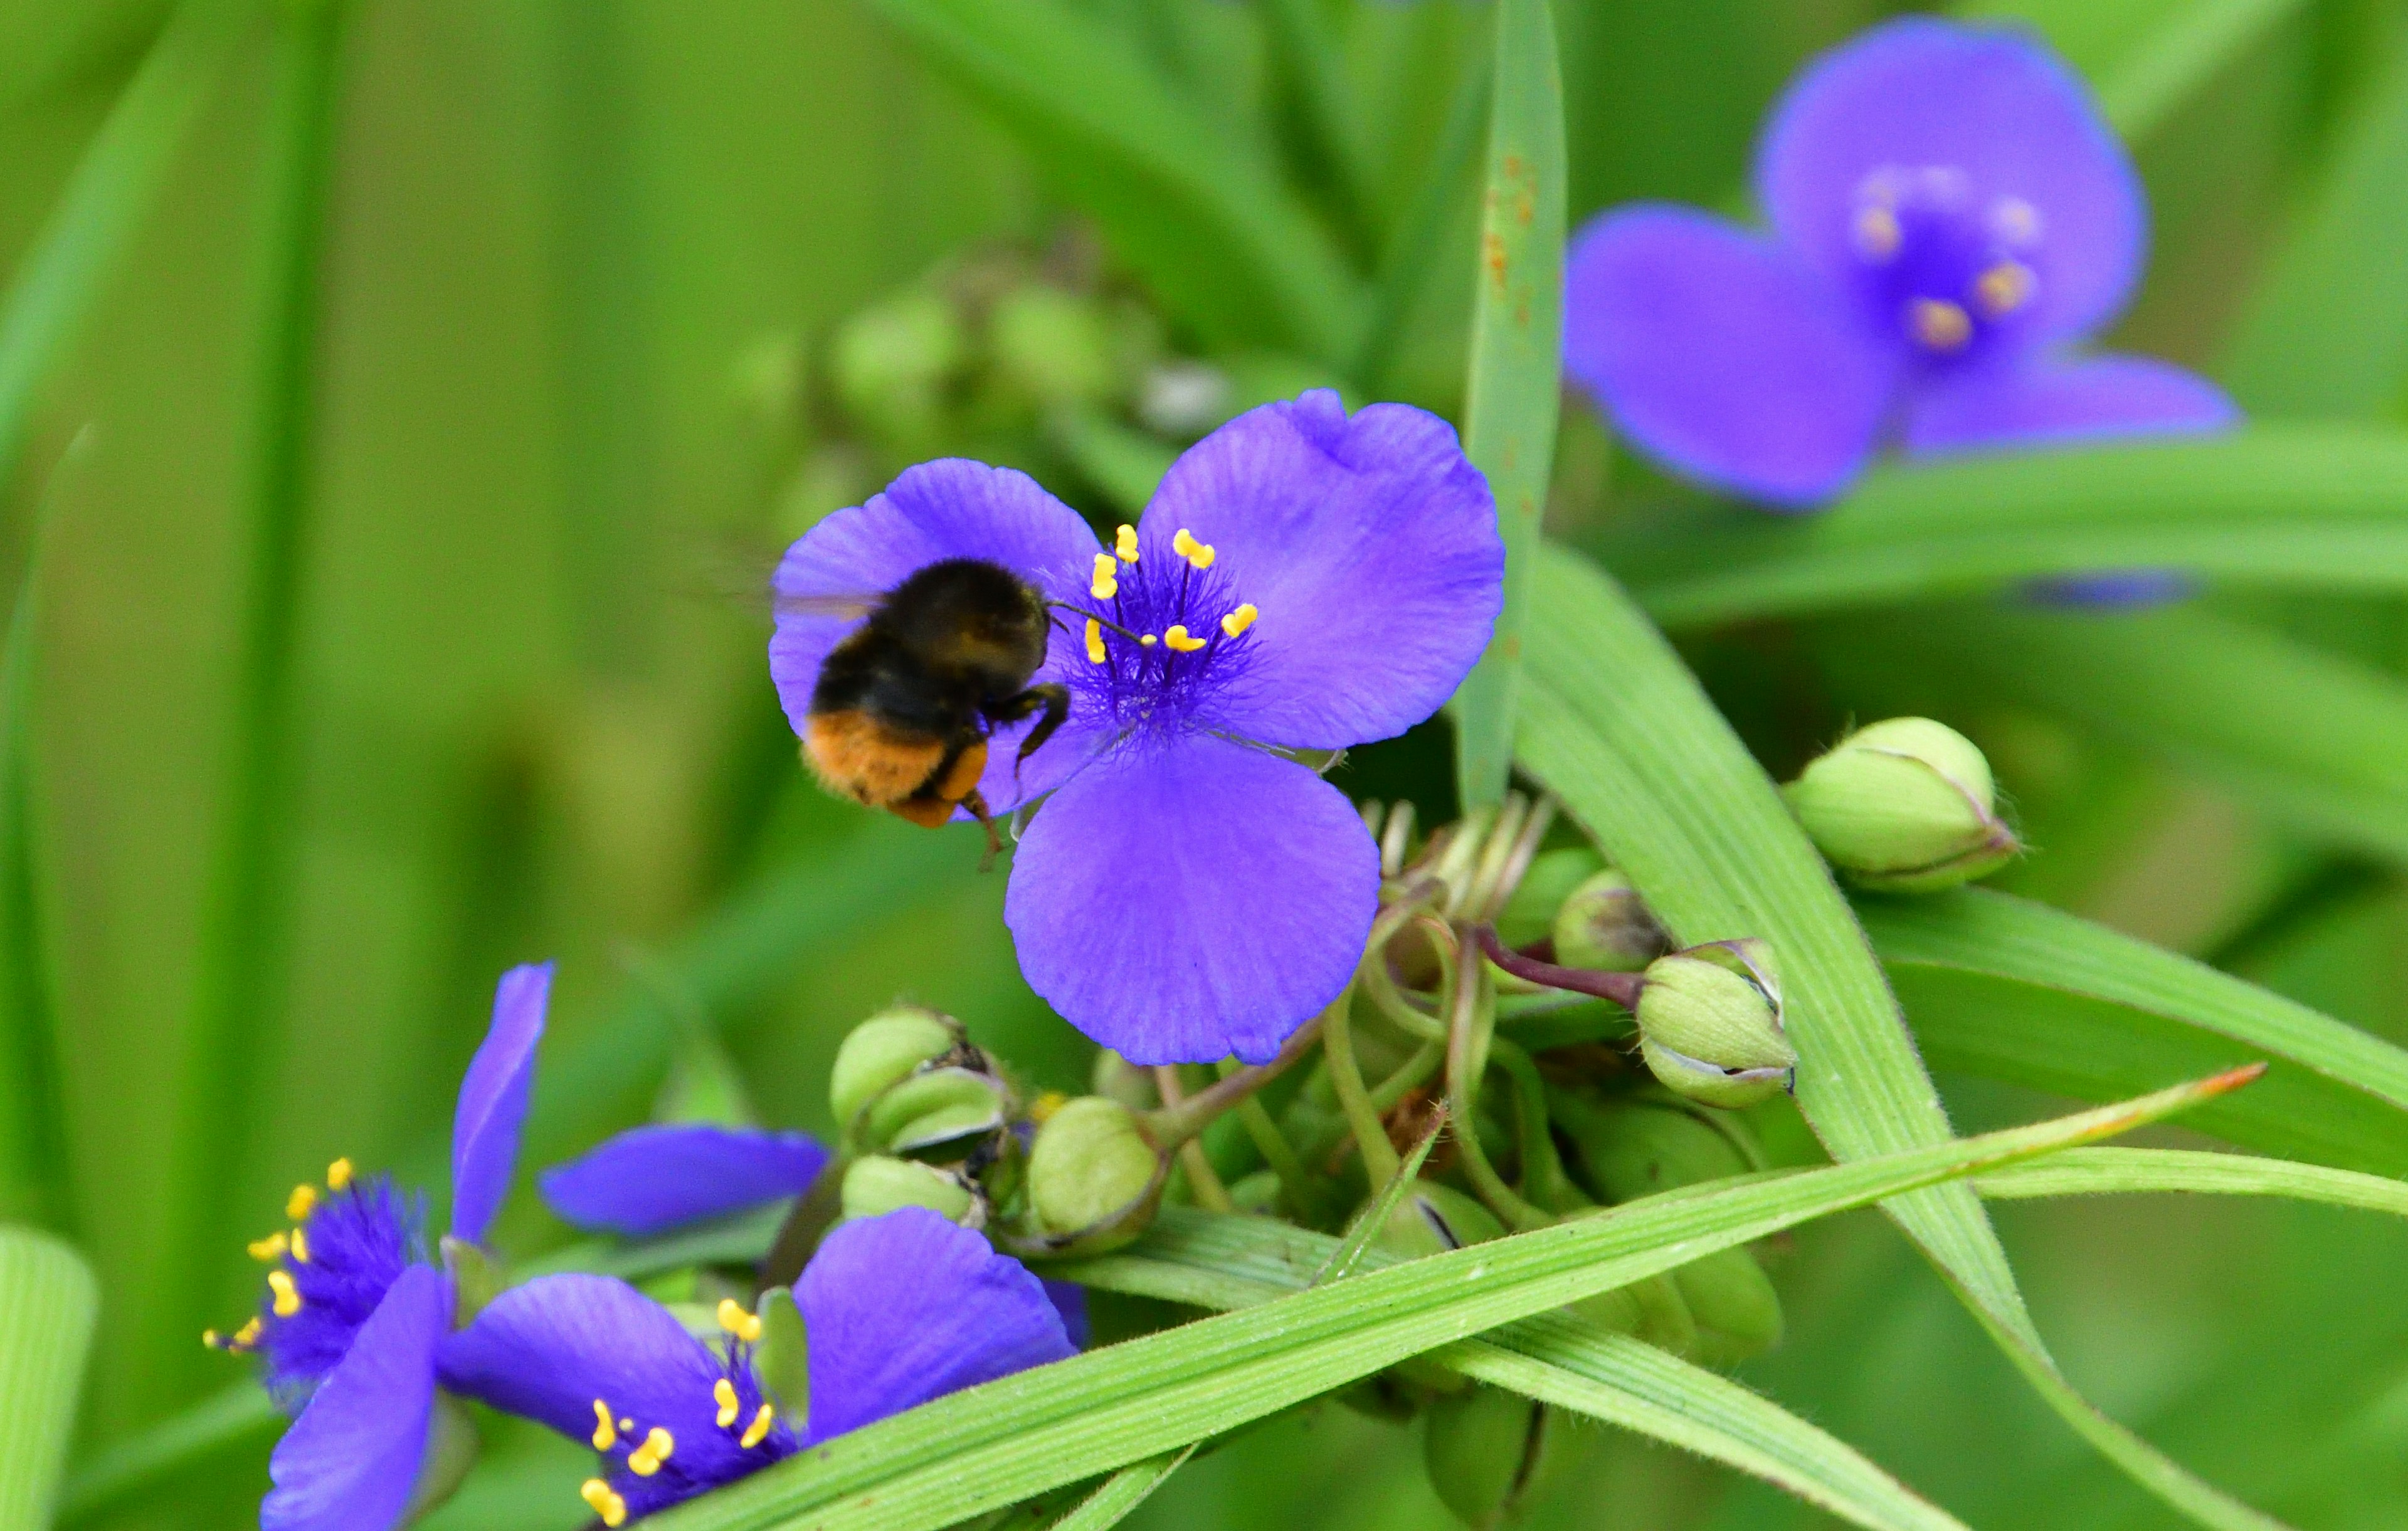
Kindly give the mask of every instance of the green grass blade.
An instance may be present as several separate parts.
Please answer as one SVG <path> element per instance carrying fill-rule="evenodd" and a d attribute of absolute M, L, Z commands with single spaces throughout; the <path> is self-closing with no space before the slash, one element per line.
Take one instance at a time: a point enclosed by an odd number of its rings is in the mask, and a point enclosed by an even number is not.
<path fill-rule="evenodd" d="M 1334 365 L 1347 358 L 1363 296 L 1334 249 L 1256 156 L 1230 141 L 1125 40 L 1059 0 L 1019 0 L 1002 7 L 973 0 L 866 0 L 935 68 L 983 101 L 1021 137 L 1070 200 L 1098 220 L 1123 255 L 1189 321 L 1217 339 L 1290 347 Z"/>
<path fill-rule="evenodd" d="M 1487 118 L 1493 80 L 1484 58 L 1471 62 L 1460 79 L 1436 146 L 1422 172 L 1412 201 L 1403 211 L 1383 251 L 1370 295 L 1369 312 L 1354 360 L 1353 376 L 1357 386 L 1372 396 L 1380 395 L 1407 333 L 1408 324 L 1440 258 L 1444 235 L 1461 199 L 1467 199 Z"/>
<path fill-rule="evenodd" d="M 1053 1531 L 1104 1531 L 1123 1521 L 1195 1453 L 1195 1444 L 1121 1468 L 1075 1509 L 1053 1524 Z"/>
<path fill-rule="evenodd" d="M 256 1381 L 246 1381 L 222 1389 L 151 1428 L 115 1444 L 79 1463 L 68 1478 L 59 1504 L 58 1524 L 62 1526 L 81 1524 L 223 1453 L 251 1447 L 279 1433 L 287 1422 Z"/>
<path fill-rule="evenodd" d="M 1858 669 L 1915 674 L 1996 700 L 2014 699 L 2068 718 L 2199 778 L 2219 783 L 2289 825 L 2332 846 L 2408 863 L 2408 683 L 2370 665 L 2189 606 L 2135 613 L 2066 612 L 1986 607 L 1911 611 L 1834 625 L 1830 640 Z"/>
<path fill-rule="evenodd" d="M 2183 1193 L 2188 1194 L 2276 1195 L 2408 1218 L 2408 1185 L 2396 1179 L 2251 1156 L 2177 1150 L 2102 1148 L 2071 1151 L 2041 1164 L 2022 1166 L 1982 1177 L 1975 1184 L 1982 1195 L 1998 1200 L 2094 1195 Z"/>
<path fill-rule="evenodd" d="M 331 170 L 341 0 L 284 7 L 280 27 L 267 165 L 267 212 L 262 251 L 266 297 L 247 566 L 226 782 L 202 925 L 179 1109 L 167 1256 L 176 1269 L 149 1320 L 152 1361 L 165 1376 L 194 1375 L 208 1356 L 191 1342 L 225 1295 L 226 1230 L 244 1222 L 236 1213 L 262 1068 L 280 1009 L 295 732 L 295 661 L 319 393 L 317 360 L 325 206 Z"/>
<path fill-rule="evenodd" d="M 1765 777 L 1680 661 L 1612 580 L 1577 555 L 1552 548 L 1541 564 L 1533 606 L 1520 756 L 1619 864 L 1683 941 L 1763 936 L 1778 950 L 1800 1059 L 1797 1095 L 1815 1131 L 1842 1160 L 1946 1139 L 1950 1128 L 1869 945 L 1823 864 Z M 2138 1481 L 2207 1525 L 2261 1528 L 2274 1524 L 2196 1480 L 2085 1402 L 2057 1372 L 2031 1322 L 1993 1230 L 1971 1191 L 1949 1188 L 1885 1208 L 1926 1251 L 2055 1411 Z"/>
<path fill-rule="evenodd" d="M 1489 146 L 1467 394 L 1465 449 L 1494 494 L 1507 552 L 1503 608 L 1482 659 L 1456 694 L 1455 714 L 1459 798 L 1466 809 L 1501 801 L 1510 773 L 1525 610 L 1553 460 L 1560 394 L 1560 347 L 1566 175 L 1562 98 L 1554 21 L 1548 0 L 1501 0 L 1498 7 Z"/>
<path fill-rule="evenodd" d="M 1976 0 L 1952 7 L 1971 19 L 2017 21 L 2036 26 L 2092 80 L 2104 113 L 2120 136 L 2134 141 L 2149 137 L 2227 68 L 2252 54 L 2276 27 L 2304 7 L 2304 0 L 2187 0 L 2157 7 L 2164 19 L 2134 28 L 2129 17 L 2147 14 L 2152 7 L 2100 6 L 2089 0 Z"/>
<path fill-rule="evenodd" d="M 0 306 L 0 486 L 13 479 L 26 444 L 40 385 L 91 315 L 132 237 L 155 200 L 191 129 L 225 75 L 259 8 L 253 0 L 186 0 L 152 46 L 81 160 Z"/>
<path fill-rule="evenodd" d="M 1544 1314 L 1434 1352 L 1427 1358 L 1466 1375 L 1657 1439 L 1754 1476 L 1860 1525 L 1889 1531 L 1942 1531 L 1959 1524 L 1842 1441 L 1727 1379 L 1572 1313 Z M 1105 1289 L 1226 1310 L 1252 1306 L 1298 1289 L 1333 1242 L 1325 1236 L 1265 1222 L 1171 1208 L 1143 1241 L 1125 1252 L 1080 1266 L 1080 1281 Z M 1385 1266 L 1396 1258 L 1375 1251 L 1371 1262 Z"/>
<path fill-rule="evenodd" d="M 1777 518 L 1733 510 L 1693 536 L 1623 542 L 1602 551 L 1643 607 L 1661 622 L 1687 626 L 1979 593 L 2031 578 L 2104 568 L 2175 566 L 2238 585 L 2328 587 L 2395 592 L 2408 588 L 2408 434 L 2376 427 L 2261 423 L 2213 440 L 2006 453 L 1876 468 L 1844 502 L 1811 518 Z"/>
<path fill-rule="evenodd" d="M 1086 1354 L 947 1397 L 832 1441 L 662 1517 L 663 1531 L 764 1531 L 770 1527 L 878 1527 L 880 1531 L 928 1531 L 1187 1444 L 1342 1386 L 1401 1359 L 1612 1289 L 1811 1219 L 2127 1129 L 2246 1082 L 2235 1074 L 2075 1117 L 1820 1170 L 1656 1196 L 1591 1216 L 1354 1278 Z"/>
<path fill-rule="evenodd" d="M 2396 257 L 2408 241 L 2408 52 L 2398 52 L 2344 125 L 2319 186 L 2266 279 L 2258 286 L 2220 371 L 2238 402 L 2252 413 L 2343 418 L 2377 415 L 2397 398 L 2408 365 L 2408 265 Z"/>
<path fill-rule="evenodd" d="M 82 1373 L 97 1314 L 97 1289 L 82 1259 L 64 1244 L 30 1229 L 0 1227 L 0 1526 L 30 1530 L 48 1525 L 67 1445 L 75 1424 Z"/>
<path fill-rule="evenodd" d="M 1961 1009 L 1994 1045 L 2035 1065 L 2096 1069 L 2121 1052 L 2119 1031 L 2141 1017 L 2163 1018 L 2165 1031 L 2132 1024 L 2142 1078 L 2156 1064 L 2178 1062 L 2194 1068 L 2245 1057 L 2270 1060 L 2269 1076 L 2249 1095 L 2270 1100 L 2259 1129 L 2293 1138 L 2286 1148 L 2352 1167 L 2408 1176 L 2408 1052 L 2243 980 L 2061 911 L 2000 894 L 1970 889 L 1941 898 L 1861 900 L 1858 912 L 1883 960 L 1906 982 L 1909 969 L 1996 981 L 1975 987 Z M 2044 1036 L 2030 1011 L 2006 1016 L 2000 985 L 2019 987 L 2041 999 L 2092 1000 L 2054 1036 Z M 1918 1036 L 1937 1050 L 1963 1049 L 1965 1040 L 1926 1022 L 1942 1008 L 1911 1008 Z M 2227 1100 L 2193 1119 L 2202 1130 L 2220 1131 Z M 2184 1032 L 2208 1045 L 2184 1048 Z"/>

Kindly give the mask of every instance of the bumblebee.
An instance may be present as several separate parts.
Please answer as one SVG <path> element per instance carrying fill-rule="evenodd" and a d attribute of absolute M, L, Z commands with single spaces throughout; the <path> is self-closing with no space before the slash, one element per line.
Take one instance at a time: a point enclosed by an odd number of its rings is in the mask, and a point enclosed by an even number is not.
<path fill-rule="evenodd" d="M 933 829 L 948 822 L 956 807 L 968 810 L 986 830 L 988 866 L 1000 849 L 1000 839 L 978 784 L 986 767 L 991 730 L 1034 718 L 1039 720 L 1020 745 L 1015 763 L 1024 762 L 1055 732 L 1068 715 L 1068 692 L 1062 684 L 1028 684 L 1045 658 L 1053 617 L 1044 594 L 1010 571 L 983 560 L 957 557 L 923 567 L 888 594 L 864 601 L 810 602 L 816 611 L 842 608 L 864 612 L 867 619 L 830 651 L 814 684 L 802 746 L 804 759 L 827 789 Z"/>

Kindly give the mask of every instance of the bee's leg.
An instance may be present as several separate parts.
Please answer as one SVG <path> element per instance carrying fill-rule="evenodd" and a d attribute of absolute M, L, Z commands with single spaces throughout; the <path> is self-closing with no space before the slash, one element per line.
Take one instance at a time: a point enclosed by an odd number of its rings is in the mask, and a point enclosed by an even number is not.
<path fill-rule="evenodd" d="M 998 722 L 1014 723 L 1034 713 L 1042 713 L 1039 721 L 1020 745 L 1014 761 L 1014 777 L 1017 783 L 1021 766 L 1032 752 L 1043 745 L 1067 719 L 1069 701 L 1068 688 L 1057 682 L 1029 687 L 1005 702 L 996 714 Z"/>
<path fill-rule="evenodd" d="M 982 873 L 991 870 L 1002 848 L 999 834 L 982 794 L 974 788 L 960 799 L 960 806 L 974 815 L 984 831 L 987 845 L 978 868 Z"/>

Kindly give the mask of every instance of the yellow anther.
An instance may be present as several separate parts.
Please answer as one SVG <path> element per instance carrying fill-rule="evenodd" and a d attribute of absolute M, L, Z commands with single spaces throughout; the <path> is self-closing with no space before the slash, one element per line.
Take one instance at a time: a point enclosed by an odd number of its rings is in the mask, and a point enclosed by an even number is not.
<path fill-rule="evenodd" d="M 1154 646 L 1157 640 L 1153 634 L 1140 635 L 1139 641 L 1141 646 L 1149 648 Z"/>
<path fill-rule="evenodd" d="M 1062 1092 L 1049 1090 L 1040 1094 L 1027 1108 L 1027 1116 L 1032 1125 L 1041 1127 L 1047 1119 L 1067 1103 L 1069 1097 Z"/>
<path fill-rule="evenodd" d="M 287 1221 L 300 1223 L 308 1218 L 318 1203 L 319 1194 L 314 1186 L 305 1183 L 295 1187 L 289 1196 L 285 1209 Z"/>
<path fill-rule="evenodd" d="M 739 1447 L 748 1450 L 757 1446 L 767 1436 L 775 1419 L 774 1409 L 765 1402 L 758 1409 L 752 1422 L 739 1440 Z"/>
<path fill-rule="evenodd" d="M 280 1269 L 268 1272 L 267 1281 L 273 1295 L 272 1310 L 279 1318 L 288 1318 L 298 1312 L 304 1304 L 289 1272 Z"/>
<path fill-rule="evenodd" d="M 1118 526 L 1115 535 L 1115 552 L 1120 560 L 1132 564 L 1139 561 L 1138 535 L 1134 526 L 1124 523 Z"/>
<path fill-rule="evenodd" d="M 1091 594 L 1096 599 L 1108 599 L 1117 594 L 1116 566 L 1112 554 L 1099 553 L 1095 556 L 1093 576 L 1091 581 Z"/>
<path fill-rule="evenodd" d="M 1975 283 L 1975 295 L 1984 312 L 1992 319 L 2002 318 L 2023 306 L 2030 297 L 2034 285 L 2033 273 L 2017 262 L 2004 261 L 1981 273 Z"/>
<path fill-rule="evenodd" d="M 627 1467 L 639 1477 L 649 1477 L 657 1473 L 662 1464 L 671 1456 L 674 1446 L 673 1438 L 667 1430 L 656 1425 L 648 1432 L 643 1442 L 628 1454 Z"/>
<path fill-rule="evenodd" d="M 1175 624 L 1165 630 L 1164 640 L 1173 651 L 1181 652 L 1191 652 L 1205 647 L 1205 640 L 1190 636 L 1183 624 Z"/>
<path fill-rule="evenodd" d="M 626 1508 L 624 1498 L 613 1491 L 603 1479 L 588 1479 L 580 1487 L 580 1496 L 601 1520 L 605 1526 L 614 1528 L 623 1524 L 626 1518 Z"/>
<path fill-rule="evenodd" d="M 1101 621 L 1091 617 L 1085 623 L 1084 636 L 1085 652 L 1091 663 L 1101 664 L 1106 661 L 1106 652 L 1102 637 Z"/>
<path fill-rule="evenodd" d="M 1918 298 L 1910 306 L 1909 320 L 1915 338 L 1928 350 L 1951 353 L 1961 349 L 1971 340 L 1972 330 L 1971 318 L 1960 305 L 1944 300 Z"/>
<path fill-rule="evenodd" d="M 762 1335 L 762 1323 L 757 1315 L 747 1311 L 732 1298 L 723 1298 L 717 1308 L 717 1319 L 722 1329 L 747 1343 L 756 1342 Z"/>
<path fill-rule="evenodd" d="M 256 1261 L 272 1262 L 281 1257 L 288 1250 L 288 1238 L 283 1232 L 280 1231 L 247 1244 L 247 1252 Z"/>
<path fill-rule="evenodd" d="M 713 1395 L 717 1407 L 715 1421 L 718 1426 L 724 1429 L 733 1426 L 739 1411 L 739 1401 L 730 1380 L 723 1377 L 714 1382 Z"/>
<path fill-rule="evenodd" d="M 238 1350 L 247 1349 L 256 1344 L 263 1328 L 261 1321 L 255 1315 L 246 1321 L 233 1338 L 230 1348 Z"/>
<path fill-rule="evenodd" d="M 1897 215 L 1887 207 L 1873 206 L 1861 208 L 1856 216 L 1852 230 L 1855 246 L 1861 255 L 1873 261 L 1885 261 L 1896 253 L 1902 240 L 1902 233 Z"/>
<path fill-rule="evenodd" d="M 310 1257 L 306 1232 L 303 1228 L 296 1227 L 292 1233 L 290 1239 L 290 1248 L 293 1259 L 297 1264 L 308 1264 Z"/>
<path fill-rule="evenodd" d="M 596 1424 L 591 1438 L 594 1448 L 598 1452 L 608 1452 L 615 1446 L 618 1438 L 611 1412 L 605 1401 L 598 1398 L 593 1401 Z"/>
<path fill-rule="evenodd" d="M 327 1169 L 325 1178 L 328 1188 L 338 1193 L 349 1187 L 354 1173 L 354 1167 L 347 1156 L 334 1160 Z"/>
<path fill-rule="evenodd" d="M 2029 203 L 2017 197 L 2000 198 L 1991 208 L 1991 225 L 1995 234 L 2009 244 L 2019 247 L 2028 246 L 2039 239 L 2042 230 L 2040 212 Z"/>
<path fill-rule="evenodd" d="M 1247 603 L 1227 613 L 1221 620 L 1221 627 L 1226 636 L 1233 639 L 1240 636 L 1254 624 L 1259 615 L 1257 608 L 1251 603 Z"/>
<path fill-rule="evenodd" d="M 222 1339 L 218 1332 L 213 1328 L 206 1328 L 203 1333 L 202 1341 L 205 1347 L 214 1350 L 221 1347 Z"/>
<path fill-rule="evenodd" d="M 1198 571 L 1211 567 L 1216 556 L 1216 550 L 1211 545 L 1202 543 L 1194 537 L 1186 528 L 1180 528 L 1173 539 L 1174 551 Z"/>

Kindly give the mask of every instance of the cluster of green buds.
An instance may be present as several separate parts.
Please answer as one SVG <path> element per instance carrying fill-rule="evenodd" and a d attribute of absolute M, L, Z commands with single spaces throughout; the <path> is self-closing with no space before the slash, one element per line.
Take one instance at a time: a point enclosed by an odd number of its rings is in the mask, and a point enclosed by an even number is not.
<path fill-rule="evenodd" d="M 897 1005 L 863 1022 L 843 1040 L 830 1073 L 830 1104 L 848 1160 L 840 1189 L 844 1217 L 867 1218 L 909 1205 L 927 1208 L 968 1227 L 984 1227 L 991 1212 L 986 1172 L 1010 1154 L 1010 1123 L 1018 1107 L 1016 1091 L 953 1018 L 915 1006 Z"/>
<path fill-rule="evenodd" d="M 1813 762 L 1784 792 L 1792 809 L 1819 851 L 1850 881 L 1868 890 L 1913 894 L 1945 891 L 1989 874 L 2017 855 L 2022 846 L 1998 811 L 1992 771 L 1983 752 L 1960 733 L 1928 718 L 1887 719 L 1856 731 Z"/>

